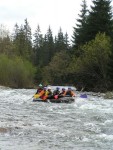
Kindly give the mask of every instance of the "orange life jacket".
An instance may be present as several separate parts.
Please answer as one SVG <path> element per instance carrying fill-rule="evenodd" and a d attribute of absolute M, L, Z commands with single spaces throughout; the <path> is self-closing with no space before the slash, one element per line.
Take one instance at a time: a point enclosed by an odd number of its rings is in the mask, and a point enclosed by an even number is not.
<path fill-rule="evenodd" d="M 73 91 L 69 91 L 67 90 L 64 94 L 64 96 L 68 95 L 71 96 L 75 96 L 75 93 Z"/>

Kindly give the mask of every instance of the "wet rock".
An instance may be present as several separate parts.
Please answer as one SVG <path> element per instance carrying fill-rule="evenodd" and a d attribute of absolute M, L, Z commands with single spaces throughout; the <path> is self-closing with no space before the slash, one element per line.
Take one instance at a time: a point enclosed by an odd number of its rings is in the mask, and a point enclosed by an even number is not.
<path fill-rule="evenodd" d="M 106 94 L 105 92 L 104 99 L 113 99 L 113 92 L 107 92 Z"/>

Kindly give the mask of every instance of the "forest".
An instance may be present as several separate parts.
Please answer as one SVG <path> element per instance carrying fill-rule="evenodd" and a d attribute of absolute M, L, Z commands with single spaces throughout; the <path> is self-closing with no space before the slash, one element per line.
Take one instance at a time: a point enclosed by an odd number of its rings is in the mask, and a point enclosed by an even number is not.
<path fill-rule="evenodd" d="M 40 82 L 44 85 L 70 85 L 74 86 L 79 90 L 83 89 L 86 91 L 104 92 L 113 90 L 113 15 L 112 8 L 110 0 L 92 0 L 92 5 L 88 11 L 87 0 L 82 0 L 81 7 L 81 11 L 80 11 L 74 27 L 73 28 L 73 34 L 71 39 L 69 39 L 68 33 L 63 33 L 61 27 L 59 30 L 57 35 L 53 37 L 52 28 L 49 26 L 46 33 L 43 35 L 41 32 L 41 28 L 38 24 L 34 34 L 31 30 L 30 24 L 26 18 L 21 26 L 16 23 L 14 26 L 14 32 L 9 35 L 9 32 L 4 29 L 2 24 L 0 30 L 0 85 L 8 86 L 14 88 L 35 88 Z"/>

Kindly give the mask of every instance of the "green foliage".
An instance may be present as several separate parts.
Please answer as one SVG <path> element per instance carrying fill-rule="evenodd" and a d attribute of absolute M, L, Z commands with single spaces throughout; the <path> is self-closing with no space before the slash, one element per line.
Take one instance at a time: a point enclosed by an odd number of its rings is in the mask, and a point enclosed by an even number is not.
<path fill-rule="evenodd" d="M 92 3 L 93 1 L 93 6 L 91 6 L 91 12 L 90 10 L 89 15 L 87 21 L 86 32 L 87 30 L 85 37 L 86 35 L 86 40 L 87 42 L 95 38 L 96 34 L 100 32 L 101 33 L 106 33 L 106 35 L 110 36 L 112 39 L 113 35 L 113 22 L 112 13 L 112 9 L 110 5 L 111 4 L 111 0 L 93 0 Z"/>
<path fill-rule="evenodd" d="M 47 40 L 46 44 L 47 46 L 45 52 L 46 55 L 45 56 L 46 64 L 45 65 L 49 64 L 51 60 L 54 55 L 55 51 L 54 50 L 54 43 L 53 38 L 52 31 L 50 27 L 50 25 L 48 29 L 46 36 L 47 34 Z"/>
<path fill-rule="evenodd" d="M 61 28 L 60 28 L 58 32 L 58 34 L 56 38 L 55 39 L 55 52 L 59 52 L 65 50 L 67 50 L 69 46 L 68 43 L 68 34 L 66 33 L 64 37 L 64 35 Z"/>
<path fill-rule="evenodd" d="M 35 31 L 34 36 L 33 44 L 34 58 L 33 56 L 34 60 L 34 64 L 37 66 L 41 66 L 42 65 L 42 61 L 41 61 L 43 53 L 42 49 L 43 47 L 44 42 L 43 35 L 41 33 L 40 26 L 38 25 Z"/>
<path fill-rule="evenodd" d="M 15 87 L 28 87 L 32 86 L 34 79 L 38 83 L 42 82 L 45 84 L 80 84 L 88 89 L 92 90 L 96 88 L 100 89 L 108 87 L 108 78 L 112 84 L 113 67 L 112 63 L 113 53 L 111 50 L 111 46 L 110 39 L 113 35 L 113 22 L 110 4 L 110 0 L 93 0 L 93 5 L 88 15 L 87 11 L 88 12 L 85 0 L 83 0 L 81 14 L 78 16 L 80 17 L 77 21 L 76 27 L 74 27 L 73 38 L 73 44 L 71 47 L 69 44 L 68 34 L 63 34 L 62 29 L 59 30 L 57 35 L 54 39 L 50 25 L 44 37 L 41 33 L 39 25 L 35 32 L 32 44 L 32 38 L 31 29 L 26 18 L 25 23 L 19 27 L 16 23 L 14 32 L 12 40 L 8 34 L 0 38 L 0 72 L 1 70 L 0 79 L 0 84 Z M 36 70 L 32 64 L 33 62 L 36 68 Z"/>
<path fill-rule="evenodd" d="M 113 89 L 113 43 L 112 46 L 112 50 L 109 58 L 108 69 L 108 73 L 110 85 L 110 88 Z"/>
<path fill-rule="evenodd" d="M 36 69 L 34 80 L 35 80 L 35 84 L 40 84 L 38 83 L 42 82 L 42 76 L 43 68 L 42 68 L 39 66 L 37 66 Z"/>
<path fill-rule="evenodd" d="M 108 81 L 107 71 L 109 59 L 109 56 L 111 52 L 111 47 L 110 38 L 105 35 L 106 34 L 99 34 L 101 33 L 97 34 L 96 38 L 88 43 L 81 47 L 84 52 L 83 55 L 78 58 L 76 62 L 76 73 L 78 76 L 78 80 L 88 87 L 91 88 L 95 88 L 93 87 L 100 86 L 97 88 L 107 88 L 107 79 Z"/>
<path fill-rule="evenodd" d="M 36 56 L 35 59 L 36 65 L 42 67 L 47 66 L 51 60 L 55 52 L 54 49 L 54 43 L 53 38 L 52 31 L 50 27 L 50 25 L 47 31 L 47 34 L 45 34 L 44 38 L 42 34 L 41 35 L 40 27 L 38 26 L 36 31 L 35 32 L 34 46 L 34 50 L 36 55 L 34 56 Z"/>
<path fill-rule="evenodd" d="M 77 48 L 79 47 L 87 42 L 92 41 L 90 40 L 95 39 L 95 36 L 99 33 L 106 33 L 106 35 L 110 36 L 112 40 L 113 36 L 113 23 L 112 12 L 111 5 L 110 7 L 111 1 L 109 0 L 93 0 L 93 6 L 91 6 L 91 10 L 89 11 L 87 9 L 86 1 L 84 0 L 83 0 L 83 4 L 81 5 L 82 7 L 81 14 L 79 15 L 79 19 L 77 19 L 76 27 L 74 27 L 73 36 L 72 35 L 73 40 L 73 44 L 74 54 L 79 57 L 81 54 L 81 50 Z M 87 13 L 88 11 L 89 13 Z"/>
<path fill-rule="evenodd" d="M 7 37 L 1 38 L 0 39 L 0 52 L 1 54 L 5 54 L 9 56 L 14 55 L 15 54 L 14 49 L 13 43 L 8 35 Z"/>
<path fill-rule="evenodd" d="M 74 51 L 75 49 L 75 53 L 78 57 L 78 55 L 80 53 L 76 52 L 78 47 L 81 45 L 85 44 L 86 40 L 85 34 L 86 36 L 86 31 L 85 26 L 86 28 L 87 14 L 88 11 L 87 8 L 86 0 L 83 0 L 82 3 L 81 8 L 82 6 L 81 13 L 80 15 L 79 13 L 79 19 L 77 19 L 76 27 L 72 28 L 74 29 L 72 38 L 73 46 Z"/>
<path fill-rule="evenodd" d="M 25 87 L 29 87 L 33 86 L 33 81 L 35 70 L 35 69 L 30 62 L 26 60 L 22 60 L 21 58 L 17 57 L 9 58 L 8 56 L 4 55 L 0 55 L 0 72 L 1 70 L 0 77 L 0 84 L 3 85 L 19 88 Z"/>
<path fill-rule="evenodd" d="M 16 23 L 15 28 L 15 29 L 13 37 L 13 42 L 16 55 L 20 56 L 26 59 L 31 61 L 32 59 L 33 52 L 32 51 L 32 43 L 31 38 L 32 40 L 31 33 L 31 29 L 27 20 L 26 18 L 25 21 L 25 25 L 23 26 L 21 25 L 20 29 Z"/>
<path fill-rule="evenodd" d="M 64 52 L 60 51 L 62 52 L 56 53 L 56 54 L 53 58 L 49 65 L 43 69 L 43 74 L 42 72 L 43 77 L 43 81 L 49 81 L 49 83 L 62 84 L 68 81 L 66 79 L 68 72 L 68 67 L 70 62 L 70 58 L 66 51 L 62 51 Z"/>

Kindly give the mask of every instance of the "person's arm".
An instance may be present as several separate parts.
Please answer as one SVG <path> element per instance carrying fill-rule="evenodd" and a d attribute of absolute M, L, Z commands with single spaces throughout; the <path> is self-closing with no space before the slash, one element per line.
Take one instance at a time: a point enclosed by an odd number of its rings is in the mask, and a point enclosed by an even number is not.
<path fill-rule="evenodd" d="M 66 92 L 67 94 L 66 90 L 63 94 L 63 96 L 66 96 Z"/>
<path fill-rule="evenodd" d="M 75 97 L 76 96 L 74 92 L 72 90 L 71 95 L 73 97 Z"/>

